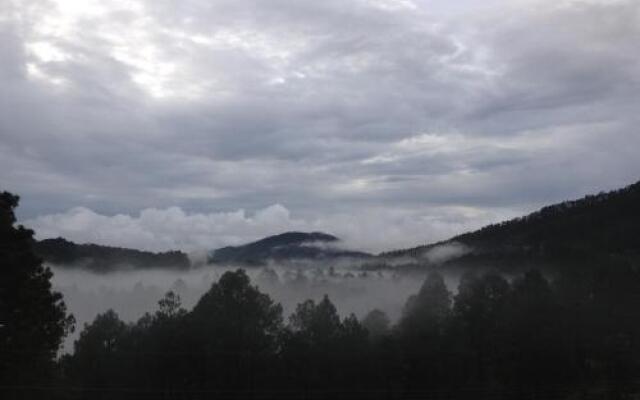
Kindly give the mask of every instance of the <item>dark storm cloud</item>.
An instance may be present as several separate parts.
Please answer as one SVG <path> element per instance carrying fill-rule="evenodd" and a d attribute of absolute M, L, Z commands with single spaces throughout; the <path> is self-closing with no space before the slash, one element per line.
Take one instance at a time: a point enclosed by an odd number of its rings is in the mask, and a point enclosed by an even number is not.
<path fill-rule="evenodd" d="M 640 163 L 633 150 L 640 145 L 637 111 L 640 97 L 640 58 L 635 50 L 640 39 L 640 5 L 633 1 L 495 1 L 452 6 L 443 1 L 203 1 L 77 2 L 66 0 L 26 2 L 13 0 L 0 18 L 0 83 L 4 89 L 0 105 L 0 178 L 5 188 L 22 194 L 21 218 L 43 234 L 155 248 L 208 246 L 240 241 L 286 229 L 325 229 L 371 249 L 429 241 L 533 209 L 544 204 L 637 181 Z M 280 213 L 277 221 L 255 217 L 276 205 Z M 155 222 L 170 218 L 176 233 L 163 232 Z M 220 217 L 244 208 L 243 217 L 220 223 Z M 187 234 L 189 223 L 200 225 L 198 233 Z M 111 231 L 95 237 L 96 228 Z"/>

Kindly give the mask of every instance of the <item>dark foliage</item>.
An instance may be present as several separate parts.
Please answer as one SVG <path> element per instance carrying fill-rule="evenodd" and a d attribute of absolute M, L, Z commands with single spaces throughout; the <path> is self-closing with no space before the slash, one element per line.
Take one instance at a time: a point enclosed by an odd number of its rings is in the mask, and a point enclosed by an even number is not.
<path fill-rule="evenodd" d="M 19 198 L 9 193 L 0 193 L 0 394 L 4 393 L 19 396 L 34 392 L 39 387 L 50 385 L 53 377 L 54 360 L 63 338 L 69 330 L 73 328 L 74 318 L 67 314 L 61 294 L 51 290 L 51 271 L 43 266 L 41 260 L 33 253 L 33 231 L 15 225 L 14 209 L 17 207 Z"/>
<path fill-rule="evenodd" d="M 459 266 L 499 268 L 504 271 L 525 270 L 530 267 L 536 267 L 553 265 L 555 269 L 573 267 L 574 261 L 591 260 L 595 258 L 607 258 L 613 255 L 637 262 L 640 258 L 640 181 L 622 189 L 610 192 L 587 196 L 578 200 L 565 202 L 545 207 L 529 215 L 485 227 L 477 231 L 463 234 L 444 242 L 381 254 L 380 259 L 406 256 L 419 257 L 435 246 L 451 243 L 457 243 L 468 247 L 472 251 L 453 260 L 449 264 Z"/>
<path fill-rule="evenodd" d="M 173 269 L 189 269 L 190 261 L 185 253 L 178 251 L 172 251 L 157 253 L 123 248 L 104 246 L 93 244 L 77 244 L 61 238 L 47 239 L 35 243 L 34 248 L 37 254 L 47 262 L 67 268 L 84 268 L 96 272 L 105 273 L 121 268 L 143 269 L 148 268 Z"/>
<path fill-rule="evenodd" d="M 360 321 L 353 315 L 343 318 L 328 297 L 301 302 L 285 324 L 281 306 L 253 285 L 243 270 L 225 273 L 203 296 L 191 311 L 181 308 L 179 297 L 170 291 L 158 304 L 158 310 L 132 324 L 124 323 L 112 310 L 100 315 L 83 329 L 73 353 L 58 360 L 57 380 L 44 384 L 41 377 L 52 376 L 53 357 L 68 323 L 60 296 L 50 291 L 49 274 L 31 252 L 32 232 L 13 226 L 16 197 L 4 194 L 2 219 L 1 344 L 2 398 L 123 399 L 284 399 L 617 399 L 632 399 L 640 397 L 640 266 L 635 256 L 637 235 L 619 244 L 611 243 L 627 229 L 632 236 L 638 226 L 629 227 L 610 204 L 632 213 L 638 205 L 627 200 L 637 195 L 637 185 L 620 191 L 541 212 L 529 217 L 458 237 L 467 244 L 531 249 L 514 253 L 513 261 L 529 255 L 533 259 L 554 260 L 552 273 L 537 268 L 507 275 L 499 272 L 505 265 L 496 261 L 497 272 L 474 271 L 463 275 L 454 294 L 436 270 L 428 275 L 418 292 L 408 297 L 402 316 L 393 327 L 382 310 L 373 310 Z M 585 217 L 603 232 L 577 234 L 576 229 L 590 229 Z M 555 235 L 558 244 L 547 242 L 546 235 Z M 496 258 L 504 250 L 498 250 L 483 262 Z M 612 227 L 597 224 L 609 217 Z M 637 214 L 628 215 L 630 221 L 637 223 Z"/>
<path fill-rule="evenodd" d="M 342 319 L 327 296 L 317 302 L 310 299 L 300 304 L 284 326 L 281 308 L 251 284 L 243 270 L 223 274 L 190 313 L 180 308 L 179 298 L 170 292 L 159 303 L 159 310 L 140 319 L 136 324 L 125 324 L 110 310 L 85 328 L 72 354 L 61 363 L 68 379 L 69 398 L 136 399 L 141 397 L 174 399 L 237 398 L 362 398 L 385 399 L 417 398 L 454 399 L 575 399 L 624 399 L 640 393 L 640 355 L 637 344 L 640 339 L 640 272 L 626 263 L 592 268 L 590 276 L 563 275 L 551 282 L 538 271 L 531 270 L 510 282 L 496 273 L 464 276 L 454 297 L 438 273 L 430 273 L 418 293 L 408 299 L 403 316 L 395 327 L 389 327 L 388 317 L 376 309 L 361 322 L 353 315 Z"/>

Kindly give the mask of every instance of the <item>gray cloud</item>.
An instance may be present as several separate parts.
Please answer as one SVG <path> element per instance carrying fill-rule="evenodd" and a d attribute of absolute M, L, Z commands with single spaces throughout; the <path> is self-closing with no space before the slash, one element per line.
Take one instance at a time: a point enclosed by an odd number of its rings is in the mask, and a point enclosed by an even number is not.
<path fill-rule="evenodd" d="M 293 0 L 263 1 L 84 1 L 57 0 L 24 2 L 12 0 L 0 20 L 0 85 L 0 178 L 3 188 L 22 194 L 21 218 L 50 235 L 67 234 L 80 241 L 117 239 L 122 215 L 139 225 L 149 210 L 180 211 L 179 226 L 193 222 L 191 216 L 219 216 L 245 209 L 250 216 L 281 203 L 290 215 L 283 224 L 256 230 L 243 219 L 194 236 L 180 228 L 166 239 L 155 224 L 124 236 L 145 247 L 227 244 L 281 229 L 316 227 L 341 234 L 359 245 L 377 250 L 436 239 L 491 221 L 529 211 L 543 204 L 624 185 L 637 180 L 640 163 L 633 150 L 640 145 L 637 133 L 640 79 L 637 45 L 640 38 L 640 5 L 633 1 L 552 1 L 535 0 L 472 2 L 366 0 L 310 2 Z M 64 221 L 74 221 L 80 209 L 95 227 L 73 231 Z"/>

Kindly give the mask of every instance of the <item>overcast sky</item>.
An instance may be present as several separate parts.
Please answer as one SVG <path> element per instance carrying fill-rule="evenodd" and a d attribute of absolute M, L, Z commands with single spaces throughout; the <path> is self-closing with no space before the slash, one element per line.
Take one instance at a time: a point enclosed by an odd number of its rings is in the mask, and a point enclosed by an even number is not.
<path fill-rule="evenodd" d="M 374 251 L 422 244 L 531 211 L 543 205 L 633 183 L 640 178 L 640 1 L 480 0 L 142 0 L 0 0 L 0 188 L 21 195 L 20 222 L 35 229 L 39 238 L 63 236 L 75 241 L 159 250 L 173 248 L 192 250 L 235 244 L 291 229 L 327 231 L 342 237 L 353 246 Z"/>

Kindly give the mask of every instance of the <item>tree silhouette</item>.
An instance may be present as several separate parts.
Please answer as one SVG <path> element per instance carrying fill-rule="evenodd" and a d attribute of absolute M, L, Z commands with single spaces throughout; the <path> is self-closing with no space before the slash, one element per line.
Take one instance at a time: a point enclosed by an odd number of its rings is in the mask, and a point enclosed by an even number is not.
<path fill-rule="evenodd" d="M 452 297 L 445 284 L 442 275 L 436 272 L 430 272 L 417 294 L 409 297 L 405 305 L 400 323 L 401 328 L 406 332 L 419 332 L 426 335 L 431 334 L 436 335 L 441 334 L 444 328 L 444 324 L 451 314 L 451 309 Z"/>
<path fill-rule="evenodd" d="M 567 364 L 563 357 L 560 324 L 561 320 L 557 312 L 559 308 L 556 302 L 555 296 L 546 278 L 538 270 L 532 270 L 514 281 L 512 289 L 507 301 L 506 317 L 508 322 L 509 330 L 505 339 L 508 343 L 513 343 L 512 347 L 507 349 L 508 363 L 505 370 L 509 372 L 508 379 L 520 389 L 530 393 L 540 392 L 546 386 L 562 380 Z"/>
<path fill-rule="evenodd" d="M 455 344 L 461 367 L 467 371 L 467 376 L 474 382 L 483 381 L 492 374 L 497 373 L 501 359 L 500 350 L 504 343 L 504 334 L 505 322 L 503 317 L 510 289 L 509 284 L 501 275 L 490 273 L 479 278 L 468 274 L 462 277 L 453 309 L 454 319 L 452 337 L 459 341 Z"/>
<path fill-rule="evenodd" d="M 252 286 L 244 271 L 228 272 L 206 293 L 192 311 L 182 310 L 178 296 L 168 292 L 159 302 L 158 311 L 147 314 L 135 324 L 125 324 L 112 312 L 106 312 L 85 328 L 76 344 L 76 353 L 64 359 L 74 385 L 84 388 L 86 398 L 138 398 L 145 392 L 152 398 L 333 398 L 441 398 L 445 399 L 542 398 L 599 398 L 626 399 L 637 393 L 638 355 L 634 345 L 640 336 L 637 289 L 640 285 L 638 270 L 625 263 L 598 270 L 593 276 L 581 280 L 574 289 L 563 277 L 552 285 L 539 271 L 531 271 L 510 281 L 494 272 L 481 275 L 467 274 L 461 279 L 454 303 L 441 275 L 430 273 L 418 293 L 409 299 L 399 323 L 390 329 L 384 312 L 373 310 L 361 323 L 353 314 L 342 319 L 329 297 L 301 302 L 283 328 L 280 307 Z M 577 309 L 583 316 L 573 318 Z"/>
<path fill-rule="evenodd" d="M 254 391 L 256 384 L 255 377 L 266 370 L 277 350 L 278 341 L 282 326 L 282 306 L 275 304 L 269 296 L 260 292 L 257 287 L 250 284 L 249 278 L 243 270 L 227 272 L 204 294 L 187 318 L 190 329 L 190 353 L 199 354 L 194 360 L 200 366 L 198 375 L 196 379 L 198 387 L 209 389 Z"/>
<path fill-rule="evenodd" d="M 445 363 L 442 362 L 446 351 L 443 345 L 444 343 L 445 331 L 450 321 L 452 297 L 445 284 L 442 275 L 436 272 L 430 272 L 417 294 L 410 297 L 406 302 L 399 325 L 402 345 L 407 371 L 407 391 L 418 395 L 443 378 Z"/>
<path fill-rule="evenodd" d="M 341 320 L 336 308 L 326 294 L 318 304 L 311 299 L 297 305 L 295 312 L 290 316 L 288 328 L 284 334 L 282 355 L 285 363 L 285 369 L 292 372 L 291 378 L 302 384 L 299 390 L 319 392 L 331 391 L 333 396 L 337 396 L 336 392 L 348 393 L 363 385 L 364 356 L 367 350 L 367 331 L 353 314 Z M 331 382 L 330 388 L 326 385 Z"/>
<path fill-rule="evenodd" d="M 50 378 L 53 370 L 53 361 L 64 337 L 73 328 L 74 318 L 66 313 L 66 307 L 60 294 L 52 290 L 50 281 L 52 273 L 33 252 L 33 231 L 20 226 L 14 226 L 16 221 L 14 211 L 18 204 L 20 198 L 4 191 L 0 196 L 0 385 L 21 385 L 42 382 Z"/>
<path fill-rule="evenodd" d="M 390 327 L 391 323 L 389 317 L 382 311 L 378 309 L 374 309 L 365 316 L 362 321 L 362 326 L 368 331 L 370 339 L 376 341 L 390 333 Z"/>
<path fill-rule="evenodd" d="M 296 335 L 310 346 L 321 347 L 326 346 L 339 336 L 341 327 L 341 322 L 338 314 L 336 308 L 326 294 L 321 301 L 317 304 L 312 300 L 307 300 L 296 307 L 296 311 L 291 316 L 289 325 L 291 329 Z"/>
<path fill-rule="evenodd" d="M 186 314 L 186 310 L 181 307 L 181 300 L 179 295 L 172 291 L 168 291 L 165 295 L 158 303 L 159 309 L 156 314 L 156 319 L 168 319 L 166 320 L 176 319 Z"/>
<path fill-rule="evenodd" d="M 86 324 L 78 339 L 74 344 L 74 355 L 69 367 L 69 373 L 74 381 L 80 382 L 90 387 L 108 387 L 120 385 L 124 378 L 124 370 L 120 367 L 125 360 L 120 357 L 128 331 L 127 325 L 121 320 L 114 310 L 109 310 L 97 316 L 91 324 Z"/>

